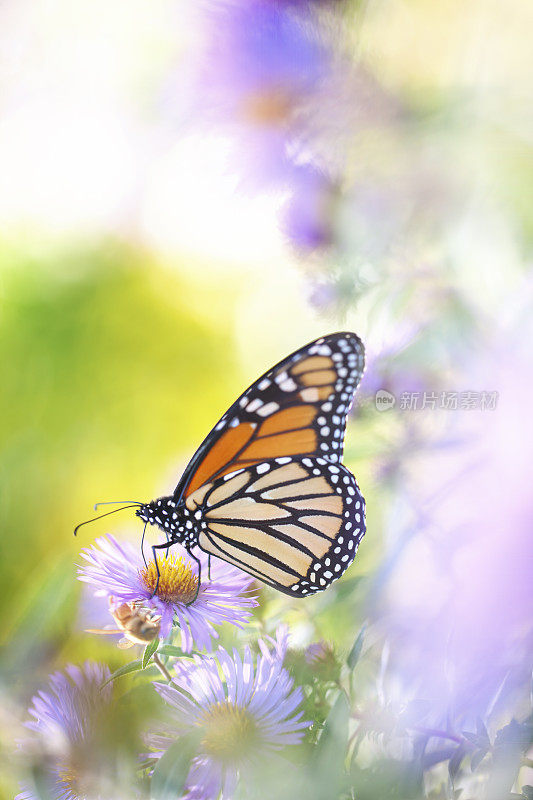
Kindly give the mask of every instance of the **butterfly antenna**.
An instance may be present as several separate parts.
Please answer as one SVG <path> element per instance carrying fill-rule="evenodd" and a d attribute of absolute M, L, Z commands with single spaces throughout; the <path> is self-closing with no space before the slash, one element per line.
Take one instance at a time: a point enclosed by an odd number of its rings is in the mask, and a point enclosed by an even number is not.
<path fill-rule="evenodd" d="M 127 509 L 127 508 L 138 507 L 142 505 L 141 503 L 133 503 L 122 507 L 105 513 L 96 517 L 83 522 L 77 525 L 74 530 L 74 534 L 76 537 L 79 528 L 85 525 L 100 519 L 107 516 L 118 512 Z"/>
<path fill-rule="evenodd" d="M 139 501 L 126 500 L 124 501 L 109 501 L 99 502 L 94 504 L 94 511 L 98 510 L 98 507 L 102 505 L 116 504 L 119 505 L 127 504 L 142 505 Z"/>

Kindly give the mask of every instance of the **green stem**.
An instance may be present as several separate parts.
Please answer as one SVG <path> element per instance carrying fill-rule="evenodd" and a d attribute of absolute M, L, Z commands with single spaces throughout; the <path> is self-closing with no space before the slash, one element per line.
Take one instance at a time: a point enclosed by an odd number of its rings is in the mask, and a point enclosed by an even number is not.
<path fill-rule="evenodd" d="M 166 680 L 170 682 L 172 678 L 169 672 L 164 665 L 156 652 L 152 657 L 153 661 L 164 676 Z"/>

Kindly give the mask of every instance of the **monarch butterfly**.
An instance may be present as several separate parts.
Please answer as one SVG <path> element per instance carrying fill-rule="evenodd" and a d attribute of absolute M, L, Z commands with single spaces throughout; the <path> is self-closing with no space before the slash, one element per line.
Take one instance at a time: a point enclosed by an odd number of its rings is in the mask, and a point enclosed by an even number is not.
<path fill-rule="evenodd" d="M 196 546 L 239 567 L 261 581 L 291 596 L 303 597 L 326 588 L 343 574 L 352 561 L 365 531 L 365 502 L 352 473 L 341 463 L 347 415 L 364 368 L 364 346 L 356 334 L 343 331 L 317 339 L 286 357 L 252 384 L 231 406 L 204 440 L 186 468 L 173 494 L 141 505 L 135 513 L 147 524 L 156 525 L 166 533 L 167 542 L 152 547 L 157 568 L 156 550 L 180 543 L 201 566 L 191 551 Z"/>

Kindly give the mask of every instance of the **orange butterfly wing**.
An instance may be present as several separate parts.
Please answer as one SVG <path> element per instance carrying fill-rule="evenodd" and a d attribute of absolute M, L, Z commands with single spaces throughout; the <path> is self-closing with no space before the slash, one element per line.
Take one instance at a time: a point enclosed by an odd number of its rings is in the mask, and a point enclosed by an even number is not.
<path fill-rule="evenodd" d="M 201 487 L 234 470 L 255 465 L 274 458 L 310 455 L 321 456 L 332 463 L 341 462 L 346 419 L 364 368 L 364 347 L 359 338 L 352 332 L 334 334 L 318 339 L 293 353 L 262 376 L 238 398 L 209 434 L 192 459 L 174 493 L 175 498 L 187 497 Z"/>

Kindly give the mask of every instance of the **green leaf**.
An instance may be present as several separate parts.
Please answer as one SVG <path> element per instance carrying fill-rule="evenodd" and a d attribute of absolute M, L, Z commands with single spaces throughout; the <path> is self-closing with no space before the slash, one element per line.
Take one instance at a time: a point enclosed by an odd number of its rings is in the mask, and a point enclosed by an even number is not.
<path fill-rule="evenodd" d="M 181 738 L 171 746 L 158 761 L 152 774 L 150 800 L 175 800 L 182 795 L 192 759 L 196 753 L 200 734 L 196 731 Z"/>
<path fill-rule="evenodd" d="M 344 692 L 340 692 L 327 717 L 317 746 L 317 756 L 329 755 L 329 751 L 334 751 L 338 756 L 347 743 L 348 739 L 349 709 L 348 701 Z"/>
<path fill-rule="evenodd" d="M 354 594 L 359 588 L 367 580 L 366 576 L 357 575 L 350 578 L 343 577 L 341 581 L 337 583 L 336 596 L 338 602 L 342 602 L 349 597 L 353 597 Z"/>
<path fill-rule="evenodd" d="M 159 647 L 158 653 L 164 656 L 179 657 L 185 657 L 192 658 L 192 654 L 184 653 L 181 648 L 173 645 L 164 644 Z"/>
<path fill-rule="evenodd" d="M 103 688 L 111 682 L 118 678 L 123 676 L 132 672 L 138 671 L 142 669 L 142 664 L 141 660 L 136 660 L 123 666 L 118 669 L 102 684 L 101 688 Z"/>
<path fill-rule="evenodd" d="M 360 657 L 364 641 L 364 637 L 366 632 L 367 623 L 365 622 L 362 627 L 352 647 L 347 659 L 347 664 L 350 669 L 353 669 L 356 665 Z"/>
<path fill-rule="evenodd" d="M 142 659 L 142 669 L 144 670 L 148 665 L 153 654 L 158 650 L 159 640 L 156 636 L 145 648 Z"/>
<path fill-rule="evenodd" d="M 33 783 L 33 788 L 38 799 L 39 800 L 51 800 L 50 785 L 50 780 L 41 766 L 32 768 L 30 773 Z"/>
<path fill-rule="evenodd" d="M 350 711 L 345 692 L 340 692 L 327 717 L 315 750 L 314 756 L 308 770 L 309 786 L 309 794 L 314 798 L 336 797 L 341 790 L 345 772 L 344 768 L 349 734 L 349 721 Z"/>

